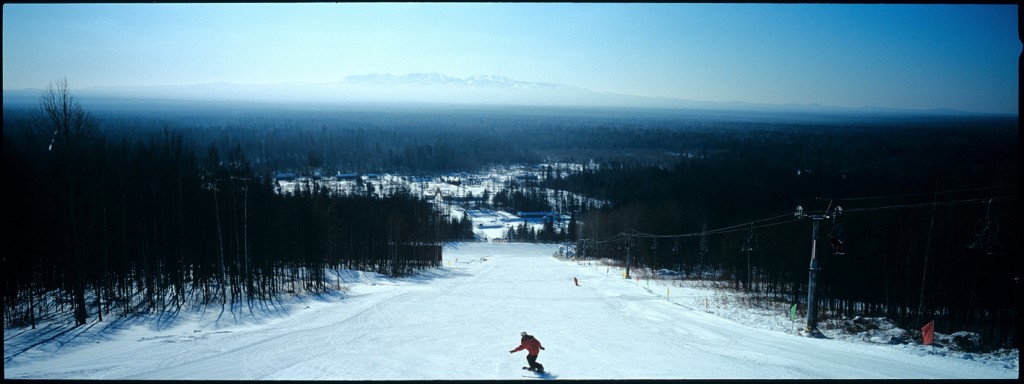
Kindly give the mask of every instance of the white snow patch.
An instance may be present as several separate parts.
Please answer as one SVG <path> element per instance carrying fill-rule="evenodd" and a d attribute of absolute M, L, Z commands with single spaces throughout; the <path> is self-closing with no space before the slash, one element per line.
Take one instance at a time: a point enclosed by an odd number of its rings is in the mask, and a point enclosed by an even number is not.
<path fill-rule="evenodd" d="M 507 352 L 518 345 L 520 331 L 529 331 L 546 346 L 539 359 L 556 379 L 1006 379 L 1019 377 L 1017 350 L 986 354 L 955 352 L 947 346 L 922 346 L 913 342 L 892 345 L 882 341 L 896 333 L 885 321 L 861 319 L 868 331 L 850 334 L 827 330 L 827 340 L 793 335 L 787 306 L 759 311 L 746 308 L 738 295 L 709 282 L 661 279 L 623 280 L 622 270 L 591 261 L 570 261 L 552 257 L 558 245 L 467 243 L 446 246 L 443 258 L 444 266 L 412 277 L 393 279 L 354 271 L 330 272 L 346 289 L 323 295 L 293 295 L 274 303 L 188 309 L 169 314 L 116 319 L 74 327 L 67 321 L 53 320 L 33 330 L 4 327 L 4 379 L 367 380 L 469 380 L 524 379 L 525 354 Z"/>

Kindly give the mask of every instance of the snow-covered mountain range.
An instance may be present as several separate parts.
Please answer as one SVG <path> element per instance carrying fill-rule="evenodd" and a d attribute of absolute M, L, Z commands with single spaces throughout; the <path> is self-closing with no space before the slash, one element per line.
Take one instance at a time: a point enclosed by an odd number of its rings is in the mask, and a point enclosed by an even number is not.
<path fill-rule="evenodd" d="M 652 97 L 597 91 L 581 87 L 554 83 L 522 81 L 502 76 L 484 75 L 461 78 L 433 72 L 398 75 L 377 73 L 347 76 L 338 81 L 325 83 L 291 82 L 271 84 L 244 84 L 224 82 L 176 85 L 92 87 L 73 89 L 75 95 L 85 103 L 115 100 L 167 100 L 334 104 L 343 103 L 416 103 L 525 106 L 637 108 L 724 110 L 740 110 L 770 112 L 857 113 L 904 113 L 961 114 L 966 112 L 949 110 L 906 110 L 872 107 L 852 108 L 824 106 L 817 104 L 763 104 L 740 102 L 716 102 L 664 97 Z M 3 89 L 4 105 L 33 104 L 37 102 L 42 89 Z"/>
<path fill-rule="evenodd" d="M 391 85 L 439 86 L 469 88 L 510 88 L 533 89 L 583 89 L 581 88 L 552 83 L 519 81 L 503 76 L 486 75 L 478 76 L 471 76 L 467 78 L 450 77 L 433 71 L 432 73 L 413 73 L 402 75 L 382 74 L 376 73 L 364 75 L 353 75 L 345 78 L 342 83 L 354 85 L 372 85 L 376 86 Z"/>

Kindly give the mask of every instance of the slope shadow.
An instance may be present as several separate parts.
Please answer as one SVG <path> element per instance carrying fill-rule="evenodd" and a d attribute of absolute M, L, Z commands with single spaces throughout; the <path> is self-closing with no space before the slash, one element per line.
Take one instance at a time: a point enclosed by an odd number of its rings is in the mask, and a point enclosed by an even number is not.
<path fill-rule="evenodd" d="M 537 372 L 533 372 L 533 375 L 524 375 L 524 377 L 534 377 L 546 380 L 553 380 L 558 378 L 558 375 L 553 374 L 548 371 L 546 371 L 542 373 Z"/>

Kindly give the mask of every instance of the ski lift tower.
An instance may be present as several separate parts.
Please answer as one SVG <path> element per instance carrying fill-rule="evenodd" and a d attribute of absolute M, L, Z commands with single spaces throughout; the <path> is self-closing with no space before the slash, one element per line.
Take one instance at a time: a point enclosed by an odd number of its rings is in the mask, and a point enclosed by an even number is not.
<path fill-rule="evenodd" d="M 808 296 L 807 308 L 807 323 L 804 331 L 810 336 L 817 335 L 817 310 L 816 289 L 817 271 L 820 270 L 816 256 L 817 241 L 819 224 L 821 220 L 837 217 L 842 212 L 842 208 L 838 206 L 833 211 L 827 210 L 823 213 L 817 214 L 810 214 L 804 211 L 803 206 L 797 206 L 794 215 L 797 218 L 808 218 L 812 220 L 812 240 L 811 257 L 809 271 Z"/>
<path fill-rule="evenodd" d="M 630 279 L 630 267 L 632 263 L 632 254 L 631 254 L 633 243 L 633 239 L 634 231 L 630 230 L 626 236 L 624 240 L 626 249 L 626 270 L 624 275 L 625 279 Z"/>

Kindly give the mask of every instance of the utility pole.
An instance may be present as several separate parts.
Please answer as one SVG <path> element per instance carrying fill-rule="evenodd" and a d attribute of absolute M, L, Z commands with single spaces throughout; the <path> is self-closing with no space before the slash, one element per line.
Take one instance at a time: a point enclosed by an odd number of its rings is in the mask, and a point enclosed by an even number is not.
<path fill-rule="evenodd" d="M 817 309 L 816 288 L 817 272 L 820 270 L 816 256 L 816 252 L 819 223 L 821 220 L 835 217 L 841 213 L 842 209 L 838 205 L 834 211 L 827 211 L 822 214 L 809 214 L 805 213 L 802 206 L 797 206 L 794 216 L 798 218 L 808 218 L 812 219 L 812 239 L 811 257 L 809 269 L 807 325 L 806 323 L 805 332 L 809 335 L 813 335 L 817 333 Z"/>
<path fill-rule="evenodd" d="M 1019 274 L 1013 277 L 1014 283 L 1012 309 L 1011 317 L 1012 323 L 1015 329 L 1012 330 L 1013 334 L 1011 339 L 1011 343 L 1019 348 L 1020 346 L 1018 340 L 1020 340 L 1020 326 L 1017 320 L 1018 305 L 1017 302 L 1017 288 L 1019 281 Z"/>
<path fill-rule="evenodd" d="M 747 292 L 751 291 L 752 277 L 752 271 L 750 261 L 750 252 L 752 251 L 753 241 L 753 237 L 752 226 L 753 222 L 749 224 L 748 235 L 746 242 L 747 263 L 746 284 L 745 288 Z"/>
<path fill-rule="evenodd" d="M 633 237 L 631 232 L 626 238 L 625 243 L 626 241 L 626 264 L 625 279 L 630 279 L 630 266 L 632 262 L 631 254 L 632 242 Z"/>

